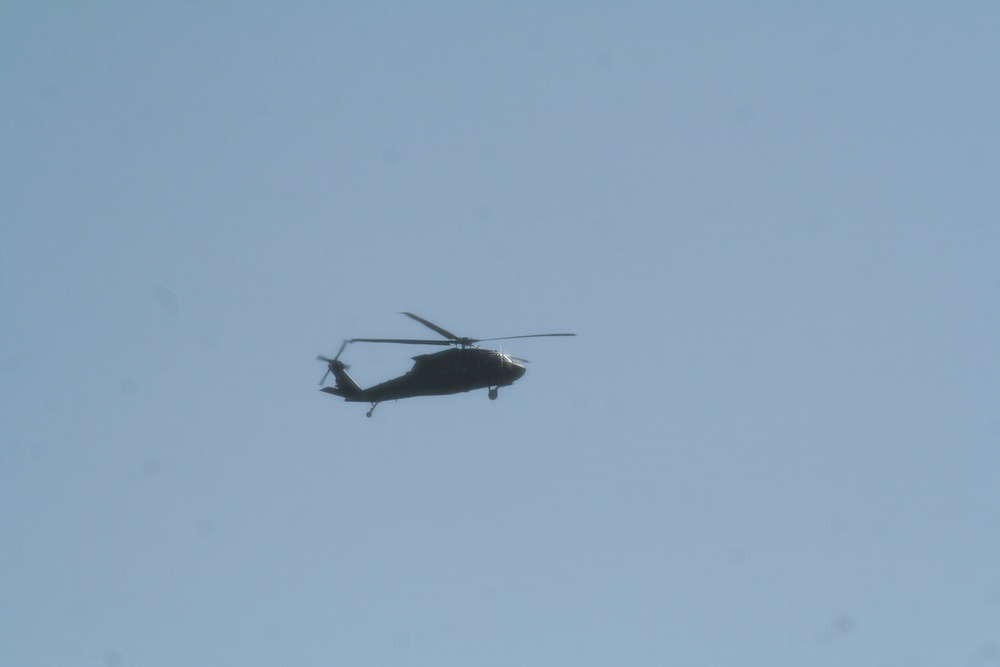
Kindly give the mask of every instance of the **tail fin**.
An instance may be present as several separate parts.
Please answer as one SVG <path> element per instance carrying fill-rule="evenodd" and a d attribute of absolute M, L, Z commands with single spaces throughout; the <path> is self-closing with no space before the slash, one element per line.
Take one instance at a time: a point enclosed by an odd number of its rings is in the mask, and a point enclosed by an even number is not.
<path fill-rule="evenodd" d="M 321 391 L 346 398 L 350 398 L 360 395 L 362 391 L 361 387 L 350 376 L 346 371 L 346 367 L 344 363 L 337 360 L 330 361 L 330 370 L 334 375 L 336 382 L 336 388 L 324 387 Z"/>

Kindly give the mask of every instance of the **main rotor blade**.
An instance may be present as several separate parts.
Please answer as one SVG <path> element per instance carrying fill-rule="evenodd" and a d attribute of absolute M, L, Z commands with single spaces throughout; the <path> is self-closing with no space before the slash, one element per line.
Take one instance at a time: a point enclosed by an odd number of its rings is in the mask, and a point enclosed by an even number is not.
<path fill-rule="evenodd" d="M 419 316 L 409 312 L 403 312 L 401 313 L 417 321 L 436 332 L 445 337 L 455 341 L 463 340 L 460 337 L 425 319 Z"/>
<path fill-rule="evenodd" d="M 516 336 L 498 337 L 479 339 L 475 339 L 478 341 L 476 342 L 515 339 L 539 337 L 557 337 L 576 336 L 576 333 L 547 333 L 545 334 L 521 335 Z"/>
<path fill-rule="evenodd" d="M 425 345 L 448 346 L 455 344 L 454 341 L 421 339 L 386 339 L 364 338 L 358 338 L 354 339 L 349 339 L 351 343 L 359 342 L 376 343 L 389 343 L 404 344 Z"/>

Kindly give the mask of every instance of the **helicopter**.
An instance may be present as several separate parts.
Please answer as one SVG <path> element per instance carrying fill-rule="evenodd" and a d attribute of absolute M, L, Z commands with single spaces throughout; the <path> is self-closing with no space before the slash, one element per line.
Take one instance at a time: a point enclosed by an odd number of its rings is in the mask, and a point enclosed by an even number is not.
<path fill-rule="evenodd" d="M 575 333 L 552 333 L 486 338 L 460 337 L 413 313 L 402 312 L 407 316 L 441 335 L 446 340 L 430 339 L 403 339 L 357 338 L 345 340 L 333 358 L 318 355 L 317 360 L 327 363 L 327 370 L 318 384 L 324 385 L 331 372 L 335 379 L 335 387 L 323 386 L 321 391 L 344 399 L 348 402 L 369 402 L 371 406 L 366 415 L 370 418 L 379 402 L 422 396 L 447 395 L 487 388 L 490 401 L 497 399 L 499 387 L 508 386 L 524 375 L 526 360 L 476 346 L 481 342 L 522 338 L 575 336 Z M 444 346 L 450 348 L 439 352 L 413 356 L 414 366 L 405 374 L 365 389 L 361 388 L 347 373 L 348 366 L 338 359 L 348 345 L 357 342 Z"/>

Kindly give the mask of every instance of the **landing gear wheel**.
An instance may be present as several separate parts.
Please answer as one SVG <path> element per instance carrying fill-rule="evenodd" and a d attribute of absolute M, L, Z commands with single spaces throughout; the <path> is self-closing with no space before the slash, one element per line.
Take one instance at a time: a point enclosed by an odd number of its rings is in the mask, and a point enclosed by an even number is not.
<path fill-rule="evenodd" d="M 489 399 L 492 400 L 496 400 L 498 396 L 498 389 L 496 388 L 490 388 L 488 394 Z"/>

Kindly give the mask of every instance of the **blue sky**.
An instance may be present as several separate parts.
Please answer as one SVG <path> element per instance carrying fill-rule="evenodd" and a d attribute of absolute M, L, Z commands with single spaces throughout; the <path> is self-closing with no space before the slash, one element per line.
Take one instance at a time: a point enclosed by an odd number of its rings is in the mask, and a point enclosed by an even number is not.
<path fill-rule="evenodd" d="M 579 4 L 343 3 L 9 3 L 0 6 L 0 378 L 0 664 L 51 667 L 286 664 L 309 665 L 987 665 L 1000 663 L 1000 162 L 999 9 L 991 3 L 768 3 Z M 578 338 L 509 341 L 504 351 L 533 360 L 526 375 L 492 403 L 483 392 L 383 404 L 374 415 L 318 392 L 319 354 L 333 354 L 344 338 L 425 336 L 400 310 L 413 311 L 459 334 L 480 337 L 569 330 Z M 364 385 L 404 372 L 419 348 L 353 345 L 343 356 Z"/>

